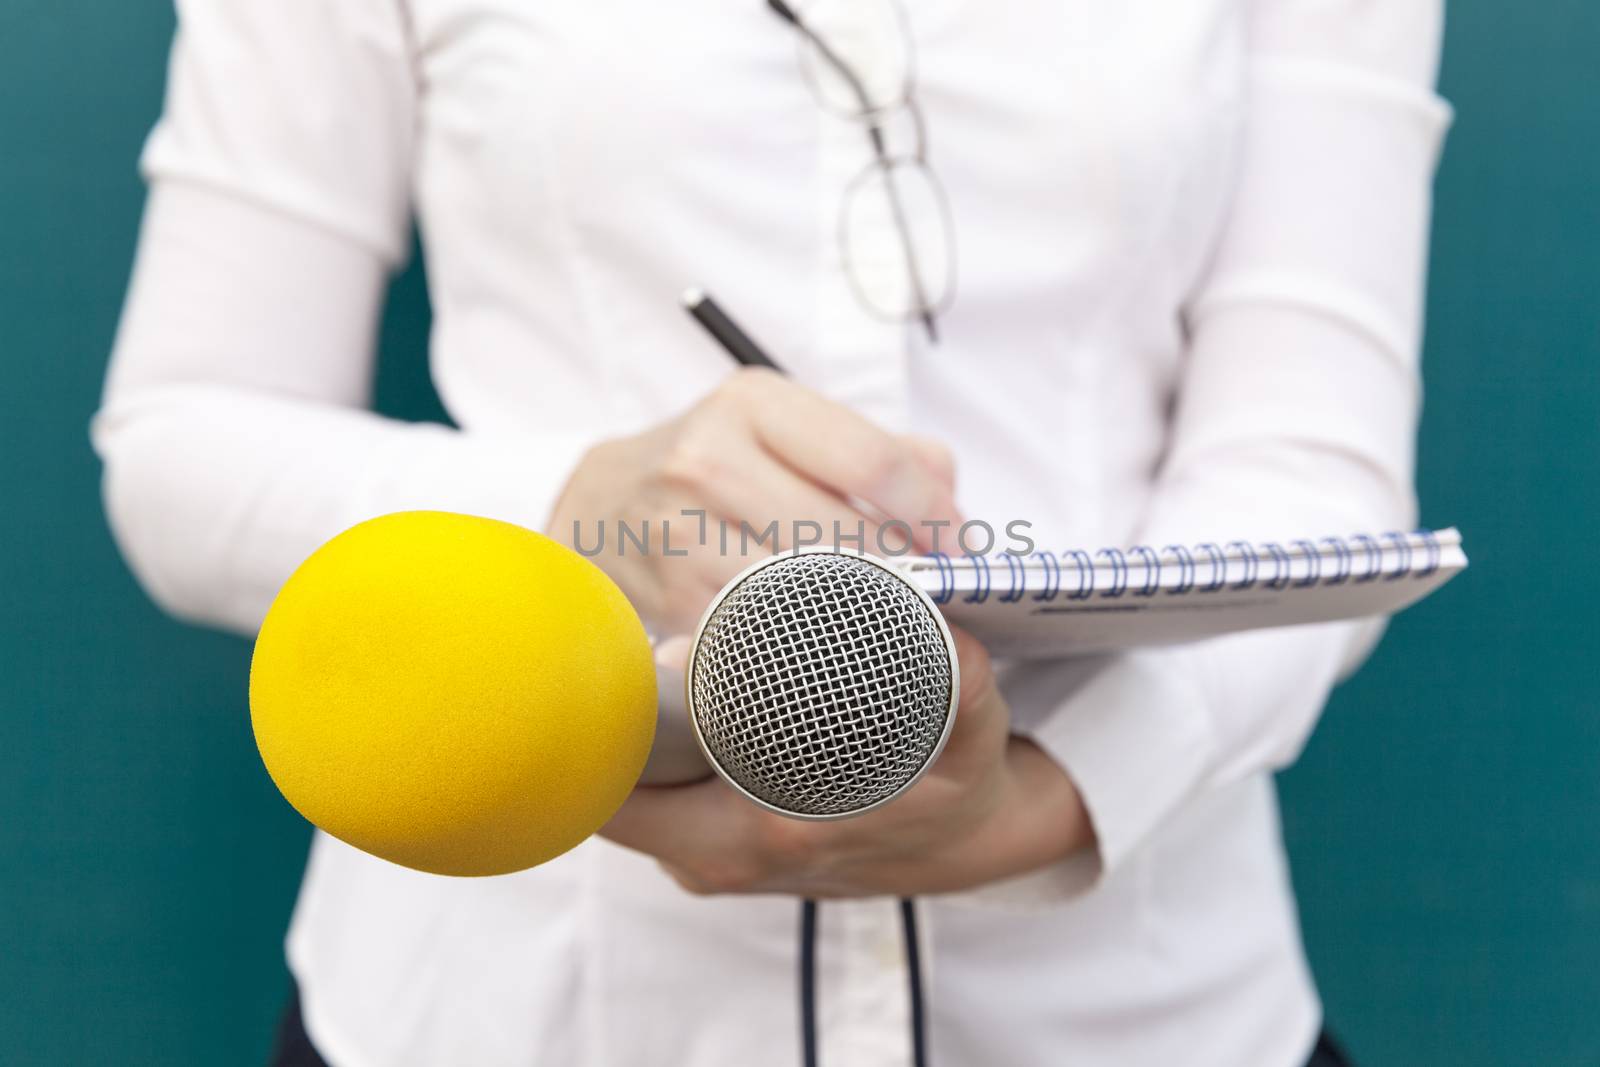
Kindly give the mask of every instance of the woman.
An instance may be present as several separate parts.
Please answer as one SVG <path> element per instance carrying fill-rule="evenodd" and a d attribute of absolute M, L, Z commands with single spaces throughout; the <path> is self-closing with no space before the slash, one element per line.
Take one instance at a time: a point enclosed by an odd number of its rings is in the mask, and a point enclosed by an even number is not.
<path fill-rule="evenodd" d="M 925 535 L 964 517 L 1026 521 L 1043 547 L 1319 534 L 1409 524 L 1422 284 L 1431 178 L 1448 111 L 1432 93 L 1441 14 L 1439 0 L 999 0 L 832 0 L 535 5 L 506 0 L 290 0 L 272 5 L 183 0 L 166 110 L 143 156 L 152 189 L 123 328 L 94 430 L 119 543 L 153 597 L 177 615 L 250 633 L 294 565 L 331 534 L 374 514 L 421 506 L 506 518 L 569 539 L 587 523 L 704 511 L 729 522 L 903 520 Z M 1292 1065 L 1333 1062 L 1299 940 L 1270 775 L 1294 759 L 1335 679 L 1370 646 L 1371 628 L 1321 625 L 1061 666 L 987 669 L 982 649 L 963 644 L 963 715 L 992 735 L 946 752 L 938 775 L 872 817 L 821 829 L 784 830 L 716 784 L 638 791 L 602 838 L 521 876 L 455 881 L 398 869 L 318 835 L 287 945 L 314 1054 L 333 1064 L 738 1064 L 795 1060 L 795 896 L 825 896 L 814 941 L 819 1055 L 827 1065 L 907 1062 L 914 1013 L 896 896 L 914 894 L 931 1056 L 944 1064 Z M 397 423 L 366 411 L 383 281 L 404 257 L 415 212 L 434 294 L 433 378 L 458 428 Z M 599 556 L 661 637 L 680 632 L 743 561 L 700 548 L 686 558 Z M 793 378 L 733 373 L 674 302 L 689 284 L 705 284 L 773 349 Z"/>

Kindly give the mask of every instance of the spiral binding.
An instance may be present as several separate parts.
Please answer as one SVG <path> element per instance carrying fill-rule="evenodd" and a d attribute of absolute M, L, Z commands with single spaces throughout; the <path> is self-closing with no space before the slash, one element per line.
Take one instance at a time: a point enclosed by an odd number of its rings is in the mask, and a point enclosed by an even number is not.
<path fill-rule="evenodd" d="M 1411 535 L 1421 540 L 1422 563 L 1417 563 L 1418 550 L 1403 532 L 1391 531 L 1376 537 L 1366 534 L 1279 542 L 1203 542 L 1191 547 L 1171 543 L 1158 550 L 1145 544 L 1126 549 L 1102 548 L 1093 554 L 1080 550 L 1025 555 L 1000 553 L 1006 567 L 1005 586 L 996 594 L 991 556 L 965 554 L 975 580 L 962 601 L 979 605 L 993 596 L 999 602 L 1054 602 L 1059 597 L 1078 602 L 1092 598 L 1153 597 L 1162 592 L 1169 569 L 1177 578 L 1163 593 L 1169 596 L 1250 590 L 1259 587 L 1274 591 L 1429 577 L 1439 571 L 1443 548 L 1432 531 L 1417 530 Z M 949 554 L 933 554 L 940 590 L 929 595 L 936 604 L 948 604 L 956 596 L 956 565 Z M 1326 570 L 1321 547 L 1332 548 L 1331 573 Z M 1030 574 L 1042 578 L 1042 587 L 1029 592 Z M 1229 568 L 1238 563 L 1243 574 L 1229 582 Z M 1392 568 L 1383 567 L 1387 549 L 1397 558 Z M 1296 576 L 1294 567 L 1302 562 L 1306 573 Z M 1134 569 L 1141 570 L 1140 581 L 1132 585 Z M 1208 580 L 1200 582 L 1201 568 L 1207 568 Z M 1103 569 L 1110 582 L 1098 581 Z"/>

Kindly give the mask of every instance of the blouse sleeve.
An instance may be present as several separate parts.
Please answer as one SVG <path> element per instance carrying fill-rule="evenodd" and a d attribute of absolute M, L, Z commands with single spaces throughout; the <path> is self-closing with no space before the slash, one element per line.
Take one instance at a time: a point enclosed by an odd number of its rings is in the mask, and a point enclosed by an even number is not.
<path fill-rule="evenodd" d="M 436 424 L 405 423 L 377 416 L 369 407 L 376 328 L 388 274 L 409 244 L 409 180 L 416 91 L 399 5 L 388 0 L 183 0 L 164 114 L 149 140 L 142 164 L 151 186 L 133 277 L 92 440 L 105 465 L 103 492 L 112 529 L 133 570 L 158 604 L 187 619 L 252 633 L 283 580 L 319 543 L 364 518 L 409 507 L 459 510 L 540 527 L 585 442 L 536 434 L 488 437 Z"/>
<path fill-rule="evenodd" d="M 1186 310 L 1191 341 L 1169 448 L 1139 539 L 1155 545 L 1250 536 L 1262 539 L 1409 528 L 1417 516 L 1412 483 L 1414 439 L 1420 401 L 1419 348 L 1432 177 L 1450 110 L 1433 92 L 1442 15 L 1440 0 L 1256 0 L 1252 8 L 1246 138 L 1234 205 L 1209 275 Z M 1099 840 L 1096 852 L 1054 872 L 1071 892 L 1114 870 L 1197 793 L 1288 764 L 1297 756 L 1338 676 L 1354 668 L 1380 629 L 1368 623 L 1301 627 L 1237 635 L 1174 648 L 1135 651 L 1098 663 L 1038 727 L 1034 739 L 1067 769 L 1084 797 Z"/>

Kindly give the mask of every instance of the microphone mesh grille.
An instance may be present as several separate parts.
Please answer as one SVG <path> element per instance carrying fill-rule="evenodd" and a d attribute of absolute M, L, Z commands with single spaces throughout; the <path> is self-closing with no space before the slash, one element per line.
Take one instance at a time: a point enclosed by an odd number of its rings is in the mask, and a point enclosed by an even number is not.
<path fill-rule="evenodd" d="M 719 602 L 704 624 L 691 664 L 691 710 L 705 746 L 725 774 L 757 798 L 792 814 L 817 816 L 850 814 L 894 795 L 919 774 L 939 746 L 952 703 L 951 653 L 933 610 L 904 579 L 871 562 L 852 556 L 819 552 L 783 557 L 749 574 Z"/>

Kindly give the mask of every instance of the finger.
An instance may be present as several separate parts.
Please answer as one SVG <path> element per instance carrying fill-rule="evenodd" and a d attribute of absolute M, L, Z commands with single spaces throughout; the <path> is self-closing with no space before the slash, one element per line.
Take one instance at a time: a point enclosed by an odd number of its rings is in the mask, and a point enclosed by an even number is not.
<path fill-rule="evenodd" d="M 941 441 L 929 436 L 918 434 L 902 434 L 899 439 L 907 446 L 930 473 L 953 494 L 955 487 L 955 462 L 953 454 Z"/>
<path fill-rule="evenodd" d="M 751 398 L 754 432 L 763 445 L 780 461 L 842 497 L 863 500 L 887 517 L 911 524 L 916 535 L 925 519 L 960 525 L 950 486 L 929 471 L 917 450 L 845 406 L 776 376 L 758 376 L 745 386 Z"/>
<path fill-rule="evenodd" d="M 984 645 L 961 627 L 952 625 L 949 628 L 956 646 L 957 658 L 960 670 L 960 703 L 962 707 L 991 703 L 999 696 L 992 661 Z"/>
<path fill-rule="evenodd" d="M 999 758 L 1010 730 L 1010 713 L 1008 705 L 999 691 L 990 658 L 984 646 L 964 630 L 951 626 L 951 632 L 956 644 L 960 676 L 960 690 L 955 721 L 943 752 L 938 762 L 946 771 L 965 772 L 971 762 Z"/>
<path fill-rule="evenodd" d="M 742 560 L 719 550 L 719 533 L 729 522 L 701 499 L 692 509 L 664 507 L 661 511 L 668 515 L 698 512 L 703 525 L 688 524 L 688 534 L 680 537 L 674 524 L 669 546 L 665 523 L 677 521 L 670 518 L 663 521 L 659 550 L 653 554 L 656 596 L 648 611 L 641 610 L 657 630 L 668 634 L 687 632 L 701 616 L 712 599 L 742 567 Z M 623 552 L 620 531 L 616 550 Z M 642 551 L 649 554 L 651 545 Z"/>
<path fill-rule="evenodd" d="M 724 461 L 720 477 L 704 486 L 708 504 L 717 512 L 731 517 L 725 526 L 720 526 L 709 534 L 729 560 L 729 579 L 742 567 L 745 559 L 763 551 L 784 551 L 809 544 L 836 546 L 840 543 L 866 551 L 890 551 L 882 545 L 898 547 L 903 539 L 883 533 L 880 523 L 782 462 L 758 445 Z"/>
<path fill-rule="evenodd" d="M 723 531 L 738 527 L 734 521 L 717 515 L 709 526 L 706 547 L 691 550 L 687 563 L 680 582 L 674 582 L 668 594 L 669 633 L 687 633 L 692 629 L 717 595 L 745 565 L 736 544 L 726 548 L 722 545 Z"/>
<path fill-rule="evenodd" d="M 955 492 L 955 462 L 953 454 L 940 440 L 921 434 L 903 434 L 898 437 L 913 453 L 928 472 L 942 484 L 953 496 Z M 925 552 L 949 552 L 957 550 L 946 546 L 956 544 L 964 518 L 958 507 L 954 528 L 934 527 L 928 530 L 926 538 L 919 538 L 916 546 Z"/>

